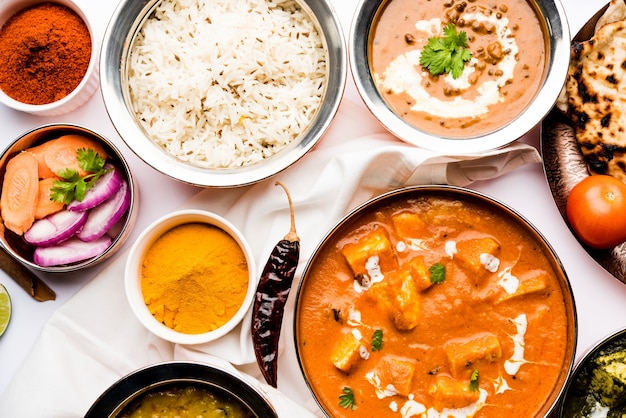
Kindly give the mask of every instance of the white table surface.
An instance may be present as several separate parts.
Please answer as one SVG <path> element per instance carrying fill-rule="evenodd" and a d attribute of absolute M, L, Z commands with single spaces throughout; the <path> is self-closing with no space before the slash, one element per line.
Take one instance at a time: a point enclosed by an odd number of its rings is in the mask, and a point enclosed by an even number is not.
<path fill-rule="evenodd" d="M 501 200 L 521 213 L 540 230 L 553 246 L 565 267 L 574 292 L 579 322 L 578 357 L 597 340 L 615 330 L 626 327 L 626 286 L 604 270 L 587 254 L 572 235 L 560 215 L 552 198 L 541 164 L 531 164 L 493 180 L 475 183 L 469 187 Z M 178 182 L 149 167 L 126 146 L 115 130 L 106 113 L 99 90 L 86 105 L 74 112 L 56 117 L 44 117 L 25 114 L 0 106 L 0 145 L 2 149 L 24 132 L 43 124 L 55 122 L 76 123 L 90 128 L 109 138 L 122 150 L 139 182 L 140 196 L 138 220 L 126 246 L 153 220 L 176 208 L 201 189 Z M 57 294 L 56 301 L 37 302 L 1 271 L 0 281 L 9 291 L 13 304 L 13 314 L 10 326 L 0 340 L 0 394 L 11 384 L 11 380 L 51 314 L 105 267 L 108 262 L 79 274 L 45 275 L 38 273 Z M 602 0 L 563 0 L 572 35 L 606 2 Z M 100 40 L 116 4 L 114 1 L 74 0 L 81 6 L 93 25 Z M 331 0 L 342 22 L 344 32 L 347 38 L 357 0 Z M 349 73 L 345 96 L 362 103 Z M 535 128 L 521 140 L 539 147 L 539 129 Z"/>

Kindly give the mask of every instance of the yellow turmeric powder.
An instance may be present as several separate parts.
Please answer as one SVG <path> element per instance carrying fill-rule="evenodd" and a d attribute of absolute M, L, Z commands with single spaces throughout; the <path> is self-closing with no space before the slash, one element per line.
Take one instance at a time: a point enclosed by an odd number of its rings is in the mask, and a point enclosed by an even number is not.
<path fill-rule="evenodd" d="M 177 226 L 163 234 L 148 249 L 142 262 L 142 289 L 144 300 L 150 311 L 158 321 L 179 332 L 190 334 L 204 333 L 219 328 L 235 315 L 244 300 L 248 286 L 248 267 L 244 253 L 236 241 L 227 233 L 218 227 L 201 223 L 190 223 Z"/>

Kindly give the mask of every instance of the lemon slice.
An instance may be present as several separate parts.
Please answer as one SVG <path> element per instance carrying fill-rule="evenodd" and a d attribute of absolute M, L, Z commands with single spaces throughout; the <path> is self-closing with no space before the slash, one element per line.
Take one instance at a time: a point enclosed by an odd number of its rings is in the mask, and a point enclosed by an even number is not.
<path fill-rule="evenodd" d="M 0 283 L 0 336 L 2 336 L 8 326 L 11 316 L 12 307 L 11 306 L 11 300 L 9 295 L 5 287 Z"/>

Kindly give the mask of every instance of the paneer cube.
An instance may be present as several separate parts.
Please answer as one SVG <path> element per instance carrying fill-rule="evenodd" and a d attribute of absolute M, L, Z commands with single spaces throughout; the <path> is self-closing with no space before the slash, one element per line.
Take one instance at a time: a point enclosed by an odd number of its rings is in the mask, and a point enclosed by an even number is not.
<path fill-rule="evenodd" d="M 347 373 L 358 363 L 361 358 L 361 350 L 362 342 L 354 336 L 352 332 L 347 332 L 336 343 L 331 353 L 331 361 L 335 367 L 344 372 Z"/>
<path fill-rule="evenodd" d="M 412 382 L 415 371 L 415 365 L 414 361 L 407 359 L 390 356 L 382 357 L 372 372 L 368 374 L 370 378 L 370 382 L 375 382 L 376 390 L 379 395 L 384 393 L 387 397 L 392 394 L 398 394 L 403 396 L 407 396 L 411 393 Z"/>
<path fill-rule="evenodd" d="M 341 250 L 354 275 L 366 275 L 371 278 L 372 271 L 365 266 L 371 261 L 372 257 L 377 257 L 377 263 L 382 274 L 388 271 L 396 269 L 398 265 L 397 258 L 387 233 L 382 227 L 377 227 L 368 234 L 362 237 L 357 242 L 345 244 Z"/>
<path fill-rule="evenodd" d="M 388 297 L 391 303 L 391 307 L 390 315 L 396 327 L 401 330 L 412 330 L 419 322 L 421 311 L 421 301 L 419 292 L 412 275 L 410 269 L 400 269 L 388 273 L 386 277 Z"/>
<path fill-rule="evenodd" d="M 434 383 L 429 390 L 429 394 L 434 397 L 434 405 L 436 409 L 440 411 L 445 408 L 456 409 L 465 407 L 479 400 L 480 395 L 480 391 L 472 391 L 470 388 L 469 380 L 458 380 L 447 375 L 438 375 Z"/>
<path fill-rule="evenodd" d="M 461 378 L 466 377 L 482 362 L 489 363 L 500 359 L 502 355 L 502 350 L 497 336 L 491 333 L 478 333 L 467 338 L 451 340 L 444 347 L 448 362 L 452 375 L 456 378 Z"/>
<path fill-rule="evenodd" d="M 466 269 L 475 276 L 481 276 L 488 271 L 495 272 L 490 269 L 493 264 L 490 259 L 498 255 L 500 248 L 500 244 L 494 239 L 490 237 L 480 238 L 457 241 L 456 246 L 457 253 L 454 258 Z"/>
<path fill-rule="evenodd" d="M 405 238 L 420 238 L 424 236 L 427 231 L 427 225 L 421 218 L 419 214 L 405 211 L 393 215 L 392 220 L 395 230 L 400 237 Z"/>
<path fill-rule="evenodd" d="M 387 287 L 387 281 L 381 281 L 370 286 L 363 294 L 363 300 L 375 305 L 376 305 L 378 311 L 383 312 L 389 312 L 392 306 L 392 302 L 389 297 L 389 293 Z"/>
<path fill-rule="evenodd" d="M 418 256 L 409 260 L 403 264 L 403 268 L 409 269 L 414 282 L 417 288 L 420 292 L 425 290 L 431 286 L 430 275 L 427 266 L 423 257 Z"/>
<path fill-rule="evenodd" d="M 504 286 L 501 292 L 501 296 L 497 299 L 496 303 L 500 303 L 515 298 L 544 291 L 547 286 L 547 273 L 542 270 L 534 270 L 517 277 L 519 283 L 515 289 L 509 289 Z"/>

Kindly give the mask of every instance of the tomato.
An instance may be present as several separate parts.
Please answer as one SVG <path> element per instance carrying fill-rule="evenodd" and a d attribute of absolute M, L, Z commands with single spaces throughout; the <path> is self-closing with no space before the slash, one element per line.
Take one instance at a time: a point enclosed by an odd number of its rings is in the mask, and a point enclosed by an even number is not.
<path fill-rule="evenodd" d="M 571 228 L 580 240 L 590 247 L 600 249 L 607 249 L 626 241 L 626 184 L 617 178 L 607 175 L 590 175 L 574 186 L 568 197 L 566 208 L 567 218 Z"/>

